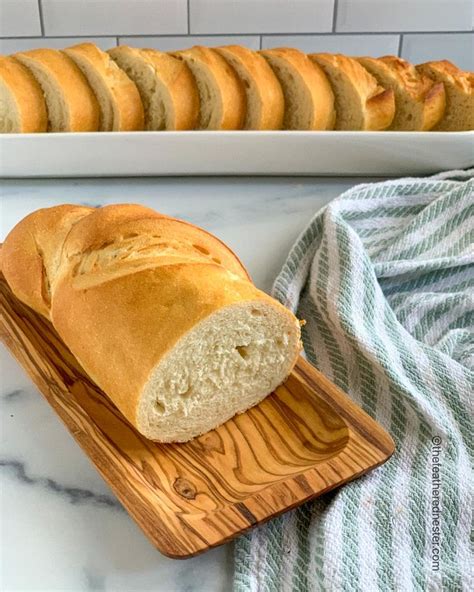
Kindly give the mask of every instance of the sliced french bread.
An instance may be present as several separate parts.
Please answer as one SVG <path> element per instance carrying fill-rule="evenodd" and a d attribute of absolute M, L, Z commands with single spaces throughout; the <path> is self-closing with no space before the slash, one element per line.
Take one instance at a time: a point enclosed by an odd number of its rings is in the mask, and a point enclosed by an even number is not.
<path fill-rule="evenodd" d="M 193 76 L 185 63 L 169 54 L 152 49 L 138 49 L 125 46 L 119 46 L 108 51 L 109 55 L 118 65 L 135 83 L 140 93 L 145 109 L 145 126 L 147 130 L 192 130 L 197 126 L 199 113 L 199 96 L 197 86 Z"/>
<path fill-rule="evenodd" d="M 92 43 L 82 43 L 63 50 L 80 69 L 87 79 L 97 98 L 100 108 L 100 131 L 135 131 L 144 129 L 144 114 L 143 107 L 139 93 L 135 84 L 123 70 L 119 68 L 109 55 Z"/>
<path fill-rule="evenodd" d="M 335 97 L 336 117 L 335 130 L 384 130 L 390 126 L 395 113 L 394 93 L 392 89 L 385 89 L 379 85 L 374 77 L 355 59 L 339 54 L 318 53 L 309 55 L 310 59 L 321 67 L 329 78 Z"/>
<path fill-rule="evenodd" d="M 215 427 L 259 402 L 285 380 L 296 361 L 300 348 L 300 326 L 293 314 L 276 301 L 254 287 L 238 258 L 215 237 L 187 223 L 164 216 L 141 206 L 119 205 L 96 209 L 72 206 L 61 206 L 35 212 L 19 223 L 6 238 L 2 252 L 2 270 L 11 288 L 18 298 L 51 320 L 58 333 L 89 375 L 106 393 L 133 426 L 148 438 L 165 442 L 188 440 Z"/>
<path fill-rule="evenodd" d="M 429 62 L 416 66 L 417 71 L 421 74 L 429 77 L 435 81 L 443 84 L 446 92 L 446 107 L 443 118 L 439 122 L 433 129 L 436 131 L 459 131 L 474 130 L 474 73 L 463 71 L 447 60 Z"/>
<path fill-rule="evenodd" d="M 193 73 L 198 88 L 200 100 L 200 107 L 198 128 L 209 130 L 241 130 L 244 124 L 246 113 L 246 97 L 244 87 L 235 71 L 217 51 L 207 47 L 195 46 L 189 49 L 172 53 L 176 57 L 184 61 Z"/>
<path fill-rule="evenodd" d="M 266 59 L 279 81 L 283 90 L 285 103 L 284 129 L 293 130 L 333 130 L 335 120 L 334 97 L 331 87 L 326 76 L 320 67 L 310 61 L 306 55 L 297 49 L 287 48 L 277 48 L 259 51 L 261 55 Z"/>
<path fill-rule="evenodd" d="M 445 92 L 444 85 L 439 82 L 435 82 L 427 76 L 418 72 L 414 66 L 405 60 L 394 56 L 385 56 L 380 58 L 362 57 L 357 60 L 376 79 L 380 86 L 394 91 L 395 99 L 395 115 L 393 121 L 388 129 L 406 131 L 427 131 L 434 127 L 443 116 L 445 108 Z"/>
<path fill-rule="evenodd" d="M 42 90 L 34 77 L 29 70 L 13 57 L 0 56 L 0 133 L 33 133 L 46 131 L 48 122 L 46 106 Z"/>
<path fill-rule="evenodd" d="M 284 113 L 284 98 L 281 86 L 273 71 L 264 58 L 256 52 L 241 46 L 231 45 L 215 49 L 231 65 L 241 80 L 245 88 L 247 103 L 246 115 L 243 128 L 253 130 L 277 130 L 282 128 Z"/>
<path fill-rule="evenodd" d="M 100 110 L 96 97 L 82 72 L 70 58 L 60 51 L 53 49 L 36 49 L 25 52 L 20 52 L 14 55 L 24 66 L 28 68 L 40 85 L 44 94 L 48 113 L 48 131 L 55 132 L 76 132 L 95 131 L 99 130 Z"/>

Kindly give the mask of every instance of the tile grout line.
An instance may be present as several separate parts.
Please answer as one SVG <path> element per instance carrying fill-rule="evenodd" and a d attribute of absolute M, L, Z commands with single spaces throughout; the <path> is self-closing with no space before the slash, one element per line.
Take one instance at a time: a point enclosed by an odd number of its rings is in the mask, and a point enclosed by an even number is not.
<path fill-rule="evenodd" d="M 41 33 L 41 37 L 45 37 L 44 19 L 43 14 L 42 0 L 38 0 L 38 4 L 39 16 Z"/>
<path fill-rule="evenodd" d="M 394 36 L 403 34 L 404 35 L 436 35 L 451 34 L 462 35 L 467 34 L 472 35 L 474 31 L 468 30 L 458 31 L 454 30 L 432 31 L 419 31 L 421 30 L 405 31 L 398 30 L 394 31 L 330 31 L 320 32 L 316 31 L 310 32 L 298 32 L 262 33 L 263 36 L 283 36 L 287 37 L 310 36 L 338 36 L 342 37 L 347 36 Z M 241 36 L 250 35 L 256 35 L 259 33 L 240 33 Z M 205 36 L 222 35 L 227 35 L 224 33 L 217 34 L 201 34 Z M 233 33 L 232 35 L 238 35 Z"/>
<path fill-rule="evenodd" d="M 190 0 L 187 0 L 187 33 L 189 36 L 191 31 L 190 22 Z"/>
<path fill-rule="evenodd" d="M 336 32 L 337 19 L 338 11 L 338 0 L 334 0 L 333 11 L 332 34 Z"/>
<path fill-rule="evenodd" d="M 271 37 L 279 36 L 290 37 L 317 37 L 321 36 L 334 37 L 357 36 L 359 37 L 368 36 L 383 36 L 383 37 L 403 35 L 445 35 L 449 34 L 462 35 L 472 35 L 473 31 L 454 31 L 414 31 L 404 32 L 400 31 L 386 32 L 322 32 L 288 33 L 230 33 L 186 34 L 155 34 L 151 35 L 145 34 L 122 34 L 117 36 L 116 34 L 98 34 L 80 35 L 76 34 L 62 35 L 40 35 L 0 36 L 0 41 L 5 40 L 30 39 L 39 39 L 43 38 L 48 39 L 88 38 L 92 39 L 97 38 L 152 38 L 201 37 Z"/>
<path fill-rule="evenodd" d="M 400 34 L 398 49 L 398 57 L 402 57 L 403 40 L 404 36 L 403 34 Z"/>

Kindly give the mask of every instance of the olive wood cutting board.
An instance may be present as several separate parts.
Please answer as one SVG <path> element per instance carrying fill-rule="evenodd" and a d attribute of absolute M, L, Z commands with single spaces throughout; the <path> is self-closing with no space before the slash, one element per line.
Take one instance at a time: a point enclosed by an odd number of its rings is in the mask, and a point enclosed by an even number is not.
<path fill-rule="evenodd" d="M 23 367 L 130 514 L 153 544 L 165 555 L 176 558 L 192 556 L 229 540 L 248 529 L 359 476 L 387 460 L 395 449 L 391 438 L 382 428 L 318 371 L 301 358 L 287 381 L 259 405 L 229 421 L 217 429 L 184 444 L 159 444 L 147 440 L 134 429 L 86 374 L 60 339 L 50 323 L 18 301 L 0 275 L 0 334 L 3 341 Z"/>

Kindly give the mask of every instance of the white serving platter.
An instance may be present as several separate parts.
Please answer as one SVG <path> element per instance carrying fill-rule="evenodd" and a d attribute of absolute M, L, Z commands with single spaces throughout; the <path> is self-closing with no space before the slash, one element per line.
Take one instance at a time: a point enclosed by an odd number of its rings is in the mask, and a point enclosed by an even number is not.
<path fill-rule="evenodd" d="M 0 136 L 0 178 L 27 177 L 79 177 L 201 175 L 325 175 L 378 176 L 429 174 L 443 170 L 469 167 L 474 163 L 474 132 L 308 132 L 286 131 L 268 132 L 246 131 L 222 132 L 191 131 L 187 132 L 147 132 L 35 134 L 10 134 Z"/>

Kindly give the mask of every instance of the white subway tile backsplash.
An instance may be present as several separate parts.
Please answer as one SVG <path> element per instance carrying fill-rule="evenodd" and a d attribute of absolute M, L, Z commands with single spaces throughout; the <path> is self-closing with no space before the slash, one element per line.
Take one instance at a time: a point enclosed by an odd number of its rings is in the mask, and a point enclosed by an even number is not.
<path fill-rule="evenodd" d="M 135 37 L 119 37 L 119 45 L 128 45 L 136 47 L 143 47 L 158 49 L 164 51 L 172 51 L 189 48 L 194 45 L 201 45 L 211 47 L 234 44 L 243 45 L 251 49 L 259 49 L 260 40 L 259 36 L 195 36 L 191 36 Z"/>
<path fill-rule="evenodd" d="M 190 30 L 191 34 L 261 33 L 328 32 L 332 30 L 334 0 L 190 0 Z"/>
<path fill-rule="evenodd" d="M 472 0 L 338 0 L 336 27 L 336 32 L 358 32 L 371 31 L 375 32 L 406 31 L 454 31 L 471 29 L 472 9 Z"/>
<path fill-rule="evenodd" d="M 104 50 L 116 46 L 116 37 L 90 37 L 92 38 L 63 37 L 59 38 L 28 38 L 6 39 L 0 39 L 0 54 L 9 54 L 21 51 L 25 51 L 38 48 L 50 48 L 61 49 L 76 44 L 88 41 L 92 42 Z"/>
<path fill-rule="evenodd" d="M 0 53 L 8 54 L 37 47 L 61 48 L 89 40 L 106 49 L 119 43 L 140 47 L 153 47 L 167 51 L 182 49 L 195 45 L 216 46 L 230 44 L 241 44 L 253 49 L 287 46 L 297 47 L 306 52 L 324 51 L 352 55 L 374 55 L 399 54 L 415 63 L 433 59 L 449 59 L 465 69 L 474 69 L 474 23 L 473 0 L 0 0 Z"/>
<path fill-rule="evenodd" d="M 474 33 L 454 33 L 450 34 L 409 34 L 404 36 L 401 56 L 415 63 L 420 63 L 433 60 L 448 59 L 464 70 L 474 71 Z"/>
<path fill-rule="evenodd" d="M 297 48 L 307 53 L 319 52 L 342 53 L 353 56 L 369 55 L 374 56 L 380 56 L 390 54 L 398 55 L 399 35 L 310 35 L 288 36 L 262 36 L 262 48 L 283 47 L 287 46 Z"/>
<path fill-rule="evenodd" d="M 0 0 L 0 37 L 30 36 L 41 35 L 41 29 L 38 0 Z"/>
<path fill-rule="evenodd" d="M 178 34 L 187 32 L 187 0 L 42 0 L 45 34 L 53 36 L 70 35 L 148 35 L 164 33 Z"/>

